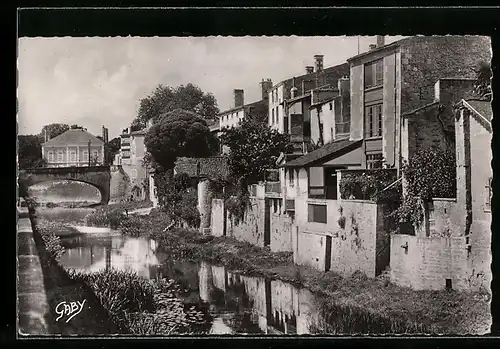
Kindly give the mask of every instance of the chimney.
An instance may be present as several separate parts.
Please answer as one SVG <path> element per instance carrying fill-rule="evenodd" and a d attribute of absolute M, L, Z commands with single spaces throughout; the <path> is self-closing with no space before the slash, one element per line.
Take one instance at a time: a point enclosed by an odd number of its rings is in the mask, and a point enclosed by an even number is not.
<path fill-rule="evenodd" d="M 385 36 L 381 35 L 377 35 L 376 37 L 377 47 L 380 47 L 385 45 Z"/>
<path fill-rule="evenodd" d="M 102 127 L 102 138 L 105 144 L 106 142 L 107 144 L 106 139 L 106 129 L 104 125 Z"/>
<path fill-rule="evenodd" d="M 268 98 L 268 94 L 271 89 L 273 85 L 271 79 L 269 78 L 265 79 L 267 80 L 262 79 L 261 83 L 262 100 L 267 100 Z"/>
<path fill-rule="evenodd" d="M 323 70 L 323 55 L 316 55 L 314 56 L 315 62 L 315 71 L 318 72 Z"/>
<path fill-rule="evenodd" d="M 290 91 L 291 95 L 291 98 L 295 98 L 296 97 L 298 92 L 298 88 L 295 85 L 295 77 L 293 77 L 292 80 L 292 87 Z"/>
<path fill-rule="evenodd" d="M 375 44 L 370 44 L 369 47 L 369 51 L 373 50 L 377 48 L 377 45 Z"/>
<path fill-rule="evenodd" d="M 240 89 L 234 89 L 234 107 L 242 107 L 244 104 L 244 90 Z"/>
<path fill-rule="evenodd" d="M 306 74 L 312 74 L 314 71 L 314 66 L 308 66 L 304 67 L 306 68 Z"/>

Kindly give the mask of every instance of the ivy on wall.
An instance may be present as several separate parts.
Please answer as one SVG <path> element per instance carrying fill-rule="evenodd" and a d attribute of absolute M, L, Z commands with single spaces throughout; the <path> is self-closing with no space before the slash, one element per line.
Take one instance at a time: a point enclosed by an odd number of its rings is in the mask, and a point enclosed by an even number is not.
<path fill-rule="evenodd" d="M 372 169 L 374 170 L 358 171 L 348 171 L 342 172 L 340 183 L 340 191 L 342 199 L 369 200 L 373 200 L 377 202 L 398 201 L 400 200 L 401 192 L 401 185 L 397 184 L 386 190 L 385 189 L 396 181 L 397 172 L 393 169 Z"/>
<path fill-rule="evenodd" d="M 424 217 L 424 208 L 427 202 L 435 198 L 456 198 L 456 163 L 454 151 L 448 149 L 446 150 L 439 148 L 428 148 L 417 151 L 409 160 L 403 162 L 402 170 L 406 185 L 406 194 L 403 199 L 399 208 L 394 211 L 392 215 L 397 219 L 401 227 L 410 227 L 419 228 L 422 224 Z M 400 229 L 400 232 L 409 233 L 404 229 Z M 413 229 L 410 229 L 410 233 L 413 234 Z"/>

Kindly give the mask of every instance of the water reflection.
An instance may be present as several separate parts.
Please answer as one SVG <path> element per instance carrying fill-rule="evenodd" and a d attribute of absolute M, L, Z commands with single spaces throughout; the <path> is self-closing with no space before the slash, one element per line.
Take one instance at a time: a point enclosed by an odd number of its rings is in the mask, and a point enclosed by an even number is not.
<path fill-rule="evenodd" d="M 39 207 L 37 209 L 37 213 L 40 218 L 55 222 L 68 223 L 76 224 L 83 223 L 86 216 L 94 210 L 90 208 L 73 208 L 57 207 L 53 208 Z"/>
<path fill-rule="evenodd" d="M 89 235 L 84 235 L 61 240 L 66 250 L 60 261 L 64 267 L 86 272 L 94 272 L 102 270 L 109 270 L 111 267 L 120 270 L 128 270 L 137 272 L 138 275 L 148 278 L 153 278 L 157 276 L 158 260 L 154 253 L 149 240 L 137 238 L 130 238 L 125 240 L 122 236 L 109 237 L 109 236 L 102 237 Z"/>
<path fill-rule="evenodd" d="M 208 312 L 211 319 L 209 334 L 309 334 L 311 325 L 320 321 L 313 294 L 305 289 L 299 289 L 288 283 L 257 277 L 244 276 L 227 270 L 221 266 L 215 266 L 205 262 L 197 263 L 166 260 L 160 263 L 151 241 L 146 239 L 87 234 L 62 240 L 67 250 L 60 260 L 63 266 L 87 272 L 92 272 L 113 267 L 122 270 L 132 270 L 147 278 L 165 277 L 176 280 L 183 290 L 179 296 L 187 306 L 193 305 Z"/>

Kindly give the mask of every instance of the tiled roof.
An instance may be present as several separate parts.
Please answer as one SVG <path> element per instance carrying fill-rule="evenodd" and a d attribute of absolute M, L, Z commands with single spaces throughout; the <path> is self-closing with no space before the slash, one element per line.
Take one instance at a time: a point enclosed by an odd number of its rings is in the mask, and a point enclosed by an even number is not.
<path fill-rule="evenodd" d="M 282 165 L 285 167 L 304 167 L 315 163 L 324 159 L 334 157 L 336 153 L 346 149 L 356 144 L 361 144 L 363 140 L 353 141 L 347 139 L 343 139 L 333 142 L 329 143 L 311 152 L 291 161 Z"/>
<path fill-rule="evenodd" d="M 474 111 L 478 113 L 489 121 L 491 122 L 493 114 L 491 104 L 491 102 L 482 100 L 475 100 L 469 99 L 471 100 L 466 100 L 466 103 L 470 105 L 474 110 Z"/>
<path fill-rule="evenodd" d="M 51 139 L 43 144 L 43 146 L 57 146 L 70 144 L 81 145 L 88 145 L 88 141 L 91 140 L 91 144 L 95 146 L 96 145 L 100 146 L 104 144 L 104 142 L 95 136 L 86 131 L 82 129 L 71 129 Z"/>
<path fill-rule="evenodd" d="M 191 177 L 197 177 L 197 176 L 210 178 L 214 178 L 218 176 L 226 177 L 229 173 L 229 169 L 228 158 L 221 156 L 213 156 L 215 157 L 201 158 L 188 158 L 184 157 L 180 158 L 176 161 L 175 171 L 178 173 L 187 173 Z M 199 174 L 197 173 L 199 165 Z"/>

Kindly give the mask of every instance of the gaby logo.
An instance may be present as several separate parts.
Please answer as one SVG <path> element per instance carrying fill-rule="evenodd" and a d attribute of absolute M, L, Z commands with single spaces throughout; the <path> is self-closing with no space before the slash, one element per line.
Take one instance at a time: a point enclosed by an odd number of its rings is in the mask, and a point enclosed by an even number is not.
<path fill-rule="evenodd" d="M 61 302 L 56 306 L 55 311 L 59 316 L 56 318 L 56 322 L 60 320 L 64 315 L 69 316 L 65 323 L 67 323 L 74 317 L 80 313 L 83 309 L 86 300 L 81 301 L 83 302 L 78 301 L 76 302 L 67 302 L 65 301 Z"/>

